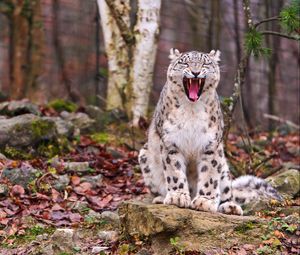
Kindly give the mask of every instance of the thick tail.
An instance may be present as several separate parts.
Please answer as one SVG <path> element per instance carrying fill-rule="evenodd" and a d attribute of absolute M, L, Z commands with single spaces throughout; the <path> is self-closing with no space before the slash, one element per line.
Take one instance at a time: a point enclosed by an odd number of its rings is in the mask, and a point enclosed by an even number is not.
<path fill-rule="evenodd" d="M 233 180 L 232 184 L 232 188 L 233 200 L 237 203 L 241 205 L 242 204 L 246 204 L 254 200 L 261 199 L 275 199 L 281 201 L 283 200 L 282 196 L 268 183 L 264 180 L 260 178 L 253 176 L 249 175 L 245 175 Z"/>

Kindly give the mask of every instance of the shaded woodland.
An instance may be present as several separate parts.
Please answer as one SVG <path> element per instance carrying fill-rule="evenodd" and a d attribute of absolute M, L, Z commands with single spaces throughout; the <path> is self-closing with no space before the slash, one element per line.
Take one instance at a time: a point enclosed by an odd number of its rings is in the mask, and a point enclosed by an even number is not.
<path fill-rule="evenodd" d="M 284 255 L 300 253 L 300 144 L 299 75 L 300 1 L 296 0 L 161 0 L 0 0 L 0 254 L 69 255 L 74 254 L 149 255 L 153 254 L 172 255 Z M 147 132 L 155 106 L 165 82 L 171 48 L 177 48 L 181 52 L 193 50 L 208 52 L 218 48 L 221 52 L 221 80 L 218 89 L 225 125 L 223 136 L 225 151 L 232 180 L 246 174 L 261 178 L 262 186 L 275 188 L 279 194 L 276 199 L 265 198 L 242 205 L 243 216 L 207 212 L 165 204 L 151 204 L 153 197 L 143 178 L 144 169 L 138 162 L 139 151 L 147 139 Z"/>

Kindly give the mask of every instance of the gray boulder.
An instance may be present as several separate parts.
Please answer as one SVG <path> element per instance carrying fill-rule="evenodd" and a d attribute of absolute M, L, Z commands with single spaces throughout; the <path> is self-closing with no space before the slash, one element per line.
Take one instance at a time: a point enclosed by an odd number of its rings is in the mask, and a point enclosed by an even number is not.
<path fill-rule="evenodd" d="M 34 104 L 30 102 L 26 99 L 23 99 L 25 100 L 4 102 L 0 104 L 0 115 L 2 115 L 15 116 L 24 114 L 29 113 L 36 115 L 41 115 L 41 113 L 37 105 Z"/>
<path fill-rule="evenodd" d="M 26 114 L 4 120 L 0 119 L 0 149 L 6 147 L 17 147 L 17 148 L 35 145 L 37 143 L 44 140 L 51 140 L 57 136 L 57 133 L 55 123 L 51 120 L 43 119 L 35 115 L 31 114 Z"/>
<path fill-rule="evenodd" d="M 72 137 L 74 133 L 74 126 L 71 121 L 67 121 L 59 117 L 44 117 L 41 119 L 45 120 L 49 120 L 54 122 L 56 126 L 56 128 L 58 135 L 60 135 L 68 137 Z"/>
<path fill-rule="evenodd" d="M 75 129 L 76 129 L 80 130 L 80 134 L 84 134 L 94 132 L 96 128 L 95 127 L 96 122 L 95 120 L 90 118 L 87 114 L 81 112 L 75 113 L 74 112 L 70 113 L 65 111 L 61 113 L 61 117 L 65 120 L 70 122 L 74 125 Z"/>

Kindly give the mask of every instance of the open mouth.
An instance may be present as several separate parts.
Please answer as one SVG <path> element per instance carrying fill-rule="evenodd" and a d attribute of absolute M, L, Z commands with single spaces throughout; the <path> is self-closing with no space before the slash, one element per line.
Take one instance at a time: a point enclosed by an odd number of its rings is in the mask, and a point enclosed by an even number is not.
<path fill-rule="evenodd" d="M 183 80 L 184 89 L 187 96 L 190 101 L 195 102 L 198 100 L 203 90 L 203 89 L 205 82 L 205 78 L 190 78 L 184 77 Z"/>

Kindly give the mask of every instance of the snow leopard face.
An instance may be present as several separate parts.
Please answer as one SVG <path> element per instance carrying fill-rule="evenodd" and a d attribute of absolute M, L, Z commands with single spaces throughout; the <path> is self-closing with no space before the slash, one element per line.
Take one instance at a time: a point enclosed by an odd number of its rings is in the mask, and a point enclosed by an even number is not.
<path fill-rule="evenodd" d="M 170 54 L 171 63 L 168 69 L 168 78 L 171 82 L 175 83 L 183 88 L 186 95 L 188 99 L 192 102 L 196 102 L 200 98 L 201 94 L 210 89 L 214 89 L 217 87 L 220 77 L 220 72 L 218 63 L 219 59 L 220 53 L 219 51 L 212 51 L 208 54 L 196 51 L 192 51 L 184 53 L 179 53 L 179 51 L 171 49 Z"/>

